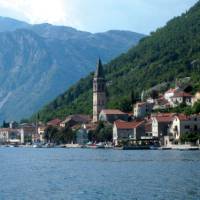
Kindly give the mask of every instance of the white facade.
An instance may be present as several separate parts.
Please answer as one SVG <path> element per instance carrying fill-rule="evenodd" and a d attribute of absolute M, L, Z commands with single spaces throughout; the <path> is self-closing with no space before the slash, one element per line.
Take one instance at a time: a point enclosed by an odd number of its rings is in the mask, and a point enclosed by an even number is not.
<path fill-rule="evenodd" d="M 175 93 L 176 92 L 180 89 L 179 88 L 171 89 L 173 88 L 169 89 L 166 93 L 165 91 L 164 98 L 165 99 L 170 102 L 171 101 L 171 97 L 173 97 Z"/>
<path fill-rule="evenodd" d="M 154 137 L 158 137 L 159 135 L 158 127 L 158 123 L 157 119 L 153 117 L 152 120 L 152 136 Z"/>
<path fill-rule="evenodd" d="M 118 145 L 119 140 L 123 140 L 136 139 L 136 131 L 133 127 L 133 129 L 121 129 L 117 128 L 116 124 L 114 122 L 113 131 L 113 142 L 115 146 Z"/>
<path fill-rule="evenodd" d="M 174 139 L 179 140 L 182 134 L 190 133 L 195 132 L 200 132 L 200 116 L 196 115 L 195 115 L 188 117 L 184 117 L 184 119 L 181 118 L 183 117 L 175 116 L 169 130 L 169 131 L 172 135 Z"/>

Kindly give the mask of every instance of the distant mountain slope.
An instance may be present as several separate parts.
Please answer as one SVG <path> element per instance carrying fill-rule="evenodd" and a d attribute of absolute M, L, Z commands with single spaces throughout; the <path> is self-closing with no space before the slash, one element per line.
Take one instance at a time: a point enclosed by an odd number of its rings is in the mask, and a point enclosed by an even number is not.
<path fill-rule="evenodd" d="M 55 26 L 48 24 L 32 25 L 8 18 L 0 18 L 0 26 L 4 32 L 0 32 L 0 121 L 4 120 L 18 120 L 22 118 L 30 116 L 48 102 L 53 99 L 58 95 L 64 92 L 70 86 L 82 77 L 94 70 L 93 62 L 100 56 L 107 62 L 116 56 L 126 51 L 140 40 L 145 35 L 124 31 L 111 31 L 104 33 L 93 34 L 77 30 L 69 27 Z"/>
<path fill-rule="evenodd" d="M 200 10 L 200 1 L 187 12 L 181 16 L 169 21 L 166 26 L 151 34 L 151 36 L 142 39 L 137 46 L 129 50 L 128 53 L 122 55 L 110 62 L 105 68 L 108 90 L 108 107 L 123 108 L 123 102 L 130 103 L 130 95 L 134 92 L 141 93 L 143 89 L 147 89 L 157 84 L 164 82 L 173 83 L 176 78 L 191 76 L 194 90 L 200 90 Z M 73 113 L 92 113 L 92 82 L 93 74 L 91 74 L 84 79 L 82 79 L 63 94 L 59 96 L 52 102 L 46 106 L 39 112 L 41 120 L 47 120 L 56 117 L 63 117 L 68 114 Z"/>
<path fill-rule="evenodd" d="M 11 18 L 5 17 L 0 17 L 0 32 L 10 31 L 14 31 L 18 29 L 27 28 L 30 26 L 28 23 L 17 20 Z"/>

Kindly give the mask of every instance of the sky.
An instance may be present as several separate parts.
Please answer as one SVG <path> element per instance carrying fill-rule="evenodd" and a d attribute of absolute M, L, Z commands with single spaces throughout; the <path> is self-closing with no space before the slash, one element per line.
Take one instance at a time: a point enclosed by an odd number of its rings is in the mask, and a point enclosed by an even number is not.
<path fill-rule="evenodd" d="M 156 29 L 165 25 L 167 21 L 176 16 L 180 15 L 187 10 L 199 0 L 0 0 L 0 15 L 25 21 L 33 24 L 37 23 L 49 23 L 57 25 L 61 25 L 70 26 L 82 30 L 92 32 L 101 32 L 114 29 L 123 30 L 129 30 L 141 33 L 148 34 Z"/>

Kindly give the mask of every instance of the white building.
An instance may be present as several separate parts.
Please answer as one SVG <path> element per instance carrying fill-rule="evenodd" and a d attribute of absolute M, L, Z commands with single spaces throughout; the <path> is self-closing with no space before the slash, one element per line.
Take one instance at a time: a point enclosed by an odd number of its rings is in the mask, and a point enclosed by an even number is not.
<path fill-rule="evenodd" d="M 170 136 L 175 140 L 179 140 L 182 134 L 191 133 L 200 132 L 200 115 L 195 115 L 187 116 L 183 114 L 179 114 L 181 115 L 174 116 L 172 123 L 169 130 Z"/>
<path fill-rule="evenodd" d="M 145 130 L 144 121 L 138 121 L 128 122 L 120 120 L 118 120 L 114 122 L 113 129 L 113 142 L 115 146 L 119 144 L 120 142 L 125 141 L 133 140 L 137 140 L 141 139 L 142 136 L 145 136 Z"/>
<path fill-rule="evenodd" d="M 193 96 L 191 94 L 184 92 L 178 92 L 177 94 L 176 92 L 174 96 L 169 99 L 171 99 L 170 104 L 171 102 L 171 106 L 175 107 L 183 103 L 189 106 L 193 105 L 192 104 L 192 102 Z"/>
<path fill-rule="evenodd" d="M 171 101 L 171 97 L 173 97 L 178 90 L 179 92 L 179 88 L 173 88 L 175 89 L 171 88 L 169 90 L 164 93 L 164 99 L 168 101 L 169 103 Z"/>
<path fill-rule="evenodd" d="M 193 105 L 198 101 L 200 101 L 200 92 L 197 92 L 193 98 L 192 101 L 192 105 Z"/>
<path fill-rule="evenodd" d="M 23 136 L 20 131 L 19 129 L 4 128 L 0 128 L 0 143 L 22 143 L 23 141 Z"/>

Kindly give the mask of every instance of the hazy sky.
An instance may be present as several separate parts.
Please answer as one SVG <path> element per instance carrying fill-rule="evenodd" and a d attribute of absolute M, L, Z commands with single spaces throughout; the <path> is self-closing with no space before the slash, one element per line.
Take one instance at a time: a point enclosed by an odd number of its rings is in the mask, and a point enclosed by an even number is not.
<path fill-rule="evenodd" d="M 189 9 L 198 0 L 0 0 L 0 15 L 11 17 L 26 21 L 32 23 L 41 23 L 46 22 L 59 25 L 65 25 L 92 32 L 100 32 L 112 29 L 130 30 L 143 33 L 148 33 L 164 25 L 170 19 L 175 16 L 177 16 Z"/>

